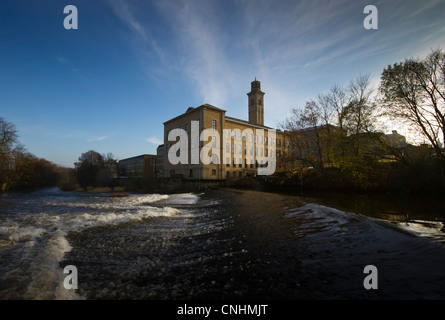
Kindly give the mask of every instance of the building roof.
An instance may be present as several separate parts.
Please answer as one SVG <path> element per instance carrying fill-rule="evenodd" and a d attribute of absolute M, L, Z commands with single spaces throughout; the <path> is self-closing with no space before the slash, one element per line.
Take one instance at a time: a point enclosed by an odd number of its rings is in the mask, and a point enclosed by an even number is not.
<path fill-rule="evenodd" d="M 239 122 L 245 125 L 247 125 L 260 128 L 267 129 L 273 129 L 275 128 L 268 127 L 263 125 L 253 124 L 248 121 L 235 118 L 227 116 L 226 115 L 225 119 L 231 121 L 235 122 Z"/>
<path fill-rule="evenodd" d="M 142 159 L 148 157 L 156 157 L 156 155 L 148 154 L 143 154 L 141 155 L 132 157 L 119 160 L 119 162 L 129 160 L 134 160 L 140 158 Z"/>
<path fill-rule="evenodd" d="M 226 110 L 221 109 L 209 104 L 204 104 L 200 106 L 195 108 L 193 107 L 189 107 L 186 111 L 186 112 L 182 114 L 164 122 L 163 124 L 165 124 L 180 118 L 191 113 L 192 112 L 200 111 L 200 110 L 205 108 L 210 109 L 226 113 Z"/>
<path fill-rule="evenodd" d="M 227 111 L 209 104 L 204 104 L 200 106 L 195 108 L 193 107 L 189 107 L 186 111 L 186 112 L 167 121 L 163 123 L 164 125 L 170 122 L 178 119 L 193 112 L 199 111 L 204 108 L 211 109 L 225 113 Z M 267 129 L 274 129 L 270 127 L 262 125 L 254 124 L 251 123 L 245 120 L 243 120 L 227 116 L 224 116 L 226 120 L 234 122 L 238 122 L 244 125 L 246 125 L 258 128 Z M 275 128 L 276 131 L 281 132 L 281 130 Z"/>

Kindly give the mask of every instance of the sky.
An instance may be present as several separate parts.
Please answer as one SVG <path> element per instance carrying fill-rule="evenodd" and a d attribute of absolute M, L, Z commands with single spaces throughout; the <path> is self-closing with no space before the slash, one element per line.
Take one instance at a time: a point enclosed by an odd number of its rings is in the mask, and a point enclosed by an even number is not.
<path fill-rule="evenodd" d="M 188 107 L 196 107 L 207 103 L 226 110 L 226 116 L 248 120 L 247 94 L 250 90 L 250 84 L 256 77 L 265 93 L 264 121 L 266 126 L 277 127 L 290 113 L 291 108 L 303 108 L 306 101 L 328 91 L 334 84 L 345 85 L 361 75 L 368 75 L 376 88 L 384 67 L 409 58 L 421 58 L 436 48 L 445 49 L 445 0 L 332 1 L 320 0 L 291 1 L 285 0 L 96 0 L 45 0 L 40 1 L 16 0 L 0 2 L 0 117 L 16 126 L 20 141 L 31 154 L 71 168 L 82 153 L 92 150 L 105 154 L 111 153 L 118 159 L 145 154 L 156 154 L 156 149 L 163 139 L 163 122 L 185 112 Z M 75 5 L 78 15 L 78 29 L 65 29 L 64 21 L 68 14 L 63 12 L 66 5 Z M 368 15 L 363 9 L 368 5 L 374 5 L 378 11 L 378 29 L 366 29 L 363 22 Z M 391 131 L 395 125 L 387 124 L 382 130 Z"/>

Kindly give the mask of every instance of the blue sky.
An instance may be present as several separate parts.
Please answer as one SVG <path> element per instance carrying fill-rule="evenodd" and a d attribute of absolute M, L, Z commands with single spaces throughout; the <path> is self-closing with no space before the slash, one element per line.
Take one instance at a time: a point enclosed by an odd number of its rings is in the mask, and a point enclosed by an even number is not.
<path fill-rule="evenodd" d="M 208 103 L 227 110 L 227 115 L 247 120 L 247 93 L 255 77 L 261 81 L 265 97 L 265 124 L 274 127 L 287 116 L 292 107 L 303 107 L 305 101 L 327 91 L 335 84 L 343 85 L 363 74 L 369 74 L 373 84 L 377 85 L 380 74 L 387 65 L 412 57 L 421 57 L 435 48 L 445 49 L 445 0 L 406 1 L 398 0 L 374 1 L 201 0 L 92 0 L 78 1 L 45 0 L 2 1 L 0 6 L 0 116 L 16 125 L 22 143 L 29 152 L 70 168 L 82 153 L 92 149 L 102 153 L 112 153 L 119 159 L 146 153 L 155 153 L 157 145 L 163 138 L 163 122 L 182 113 L 189 107 Z M 363 27 L 364 7 L 371 4 L 378 8 L 378 30 L 368 30 Z M 65 5 L 75 5 L 78 10 L 78 30 L 66 30 L 63 26 Z"/>

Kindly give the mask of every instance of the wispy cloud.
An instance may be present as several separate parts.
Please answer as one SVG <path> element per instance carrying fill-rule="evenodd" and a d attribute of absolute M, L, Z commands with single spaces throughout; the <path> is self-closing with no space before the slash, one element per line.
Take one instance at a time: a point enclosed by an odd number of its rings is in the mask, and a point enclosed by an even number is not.
<path fill-rule="evenodd" d="M 75 65 L 71 59 L 64 57 L 60 56 L 55 58 L 56 61 L 65 68 L 68 68 L 71 73 L 75 75 L 78 79 L 83 80 L 85 79 L 85 77 L 81 70 Z"/>
<path fill-rule="evenodd" d="M 93 142 L 102 141 L 108 138 L 106 137 L 108 136 L 102 136 L 100 137 L 92 138 L 87 140 L 87 142 Z"/>
<path fill-rule="evenodd" d="M 134 46 L 139 51 L 142 63 L 147 63 L 146 74 L 153 77 L 153 70 L 158 73 L 177 72 L 181 78 L 190 80 L 190 86 L 203 103 L 208 103 L 227 109 L 230 115 L 239 116 L 246 113 L 240 110 L 246 100 L 242 100 L 249 87 L 249 83 L 256 75 L 265 85 L 268 104 L 265 111 L 269 121 L 274 122 L 283 117 L 283 113 L 308 96 L 319 93 L 322 83 L 327 83 L 325 90 L 337 82 L 347 81 L 361 73 L 380 72 L 375 68 L 407 54 L 408 48 L 414 52 L 417 48 L 408 40 L 419 28 L 419 21 L 423 22 L 424 33 L 423 40 L 417 37 L 416 42 L 429 43 L 435 38 L 426 32 L 434 28 L 425 23 L 427 14 L 439 10 L 440 0 L 429 0 L 425 5 L 414 1 L 407 6 L 404 1 L 392 2 L 374 1 L 379 10 L 379 29 L 374 32 L 365 30 L 363 24 L 365 3 L 359 1 L 341 0 L 328 2 L 324 0 L 300 1 L 283 0 L 279 1 L 262 0 L 216 1 L 201 0 L 187 1 L 170 0 L 156 1 L 149 4 L 135 0 L 109 0 L 110 4 L 121 21 L 125 23 L 135 39 Z M 160 33 L 156 23 L 144 20 L 143 11 L 149 9 L 163 28 Z M 340 72 L 334 71 L 339 65 L 344 65 Z M 438 30 L 445 34 L 445 26 Z"/>
<path fill-rule="evenodd" d="M 137 36 L 144 40 L 149 40 L 149 33 L 147 29 L 136 19 L 132 11 L 128 2 L 123 0 L 119 0 L 113 1 L 107 1 L 112 7 L 115 13 L 122 21 L 126 23 L 131 30 L 136 33 Z"/>
<path fill-rule="evenodd" d="M 220 23 L 224 16 L 224 11 L 219 11 L 214 2 L 204 1 L 170 1 L 157 2 L 158 9 L 167 21 L 176 40 L 179 67 L 194 83 L 198 93 L 204 102 L 222 106 L 226 105 L 232 86 L 237 84 L 236 58 L 236 51 L 232 55 L 228 52 L 232 49 L 227 31 L 229 26 L 224 26 Z M 232 39 L 237 37 L 233 35 Z"/>
<path fill-rule="evenodd" d="M 141 12 L 137 11 L 140 4 L 138 1 L 120 0 L 107 0 L 116 15 L 130 31 L 130 35 L 128 41 L 132 44 L 133 48 L 138 56 L 142 71 L 153 80 L 157 80 L 153 74 L 159 75 L 164 73 L 175 65 L 174 61 L 168 53 L 170 51 L 158 44 L 158 38 L 150 31 L 153 25 L 149 18 L 144 20 L 144 14 L 140 18 Z M 154 8 L 148 9 L 145 6 L 145 10 L 154 10 Z M 142 11 L 142 15 L 146 12 Z"/>
<path fill-rule="evenodd" d="M 157 145 L 163 144 L 163 141 L 160 139 L 156 137 L 150 137 L 146 139 L 147 142 Z"/>

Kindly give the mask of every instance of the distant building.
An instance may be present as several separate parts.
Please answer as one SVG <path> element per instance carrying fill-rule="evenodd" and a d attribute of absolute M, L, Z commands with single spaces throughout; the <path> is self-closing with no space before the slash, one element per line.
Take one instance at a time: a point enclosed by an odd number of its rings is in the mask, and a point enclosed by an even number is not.
<path fill-rule="evenodd" d="M 401 148 L 406 146 L 406 138 L 402 135 L 401 135 L 395 130 L 393 130 L 391 134 L 386 134 L 385 136 L 389 145 L 395 147 Z"/>
<path fill-rule="evenodd" d="M 143 155 L 137 156 L 125 159 L 119 160 L 119 169 L 121 178 L 146 178 L 151 179 L 156 177 L 156 155 L 145 154 Z"/>
<path fill-rule="evenodd" d="M 276 130 L 274 137 L 268 135 L 269 129 L 275 130 L 264 125 L 264 92 L 261 91 L 260 82 L 255 79 L 251 84 L 251 90 L 248 94 L 248 115 L 249 121 L 234 118 L 226 116 L 226 111 L 211 105 L 205 104 L 195 108 L 190 106 L 185 113 L 164 122 L 164 144 L 158 148 L 158 158 L 163 157 L 163 177 L 169 177 L 180 176 L 185 179 L 196 180 L 224 180 L 232 177 L 255 176 L 257 172 L 257 168 L 267 164 L 266 157 L 270 156 L 279 159 L 281 155 L 288 151 L 290 147 L 289 142 L 282 131 Z M 168 155 L 171 148 L 177 148 L 179 144 L 175 141 L 169 141 L 168 137 L 170 132 L 177 130 L 175 134 L 179 135 L 180 129 L 184 130 L 187 134 L 186 146 L 187 154 L 187 163 L 170 164 Z M 197 148 L 201 148 L 209 143 L 219 150 L 220 159 L 212 158 L 209 164 L 203 164 L 196 153 L 191 151 Z M 212 130 L 208 140 L 200 141 L 199 137 L 205 128 Z M 281 165 L 278 160 L 277 168 Z"/>
<path fill-rule="evenodd" d="M 155 165 L 156 163 L 155 170 L 155 178 L 165 177 L 164 176 L 164 145 L 162 144 L 157 147 L 157 151 L 156 160 Z"/>

